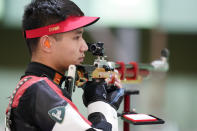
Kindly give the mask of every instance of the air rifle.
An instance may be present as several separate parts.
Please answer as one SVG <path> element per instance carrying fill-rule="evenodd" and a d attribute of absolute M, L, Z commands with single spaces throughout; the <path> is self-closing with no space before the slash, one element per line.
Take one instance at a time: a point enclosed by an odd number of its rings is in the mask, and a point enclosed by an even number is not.
<path fill-rule="evenodd" d="M 169 66 L 168 62 L 169 52 L 166 48 L 161 51 L 161 55 L 160 59 L 153 61 L 149 64 L 144 64 L 133 62 L 126 64 L 123 62 L 116 62 L 108 61 L 106 60 L 106 56 L 104 56 L 104 43 L 100 42 L 97 42 L 99 43 L 88 44 L 88 51 L 92 53 L 92 55 L 96 56 L 97 57 L 94 61 L 93 65 L 85 65 L 85 64 L 74 66 L 76 65 L 73 65 L 69 66 L 69 69 L 67 75 L 68 76 L 67 89 L 70 94 L 74 91 L 76 86 L 84 88 L 85 83 L 88 81 L 92 81 L 96 79 L 100 79 L 103 80 L 107 78 L 109 78 L 114 75 L 118 75 L 120 78 L 122 83 L 139 83 L 153 71 L 162 72 L 166 72 L 169 70 Z M 135 94 L 139 94 L 139 91 L 127 90 L 126 92 L 125 90 L 124 107 L 124 112 L 121 114 L 119 114 L 123 120 L 128 121 L 124 123 L 124 131 L 128 131 L 129 130 L 129 126 L 127 122 L 131 123 L 135 125 L 156 124 L 163 124 L 164 122 L 163 120 L 156 117 L 144 114 L 139 114 L 130 110 L 130 97 L 129 95 Z M 141 120 L 137 120 L 135 119 L 140 119 Z M 134 116 L 129 116 L 132 115 Z"/>
<path fill-rule="evenodd" d="M 90 51 L 93 55 L 98 57 L 94 61 L 93 65 L 84 65 L 86 64 L 76 66 L 72 65 L 69 67 L 68 74 L 70 76 L 69 74 L 74 74 L 69 72 L 71 72 L 76 71 L 75 77 L 73 77 L 75 80 L 75 84 L 72 84 L 72 86 L 76 86 L 81 87 L 88 81 L 92 81 L 94 79 L 103 79 L 108 78 L 114 74 L 117 74 L 114 70 L 118 70 L 118 74 L 121 79 L 123 83 L 138 83 L 140 82 L 152 71 L 167 72 L 169 68 L 168 61 L 169 53 L 168 49 L 163 49 L 161 52 L 161 56 L 159 60 L 154 60 L 156 61 L 151 62 L 151 64 L 144 64 L 133 62 L 126 64 L 123 62 L 114 62 L 105 60 L 106 56 L 104 56 L 104 46 L 103 48 L 104 43 L 98 42 L 99 43 L 88 44 L 88 51 Z M 76 89 L 74 88 L 72 87 L 72 89 Z"/>

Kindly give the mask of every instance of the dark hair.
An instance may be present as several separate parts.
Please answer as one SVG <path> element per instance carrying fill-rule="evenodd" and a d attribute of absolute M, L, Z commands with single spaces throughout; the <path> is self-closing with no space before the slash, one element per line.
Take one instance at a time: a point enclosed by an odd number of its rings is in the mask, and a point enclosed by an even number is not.
<path fill-rule="evenodd" d="M 84 16 L 84 14 L 78 6 L 73 2 L 69 0 L 33 0 L 30 4 L 26 6 L 24 13 L 22 22 L 23 30 L 28 30 L 37 28 L 49 25 L 54 24 L 61 21 L 65 20 L 68 16 Z M 27 46 L 31 55 L 36 49 L 39 39 L 40 38 L 32 38 L 30 39 L 26 39 Z"/>

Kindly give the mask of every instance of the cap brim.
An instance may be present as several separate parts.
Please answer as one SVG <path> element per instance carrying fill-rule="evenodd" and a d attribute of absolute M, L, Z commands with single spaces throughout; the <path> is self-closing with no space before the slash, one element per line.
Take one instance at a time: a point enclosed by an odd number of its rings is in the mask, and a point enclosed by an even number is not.
<path fill-rule="evenodd" d="M 71 20 L 66 23 L 68 24 L 65 24 L 65 26 L 66 30 L 70 30 L 70 31 L 75 29 L 88 26 L 93 24 L 98 21 L 100 17 L 92 17 L 84 16 L 82 17 L 77 17 L 70 19 Z"/>
<path fill-rule="evenodd" d="M 65 32 L 71 31 L 79 28 L 88 26 L 93 24 L 99 20 L 101 18 L 99 17 L 80 16 L 80 17 L 75 16 L 71 16 L 69 17 L 64 21 L 62 21 L 58 23 L 54 24 L 39 28 L 30 30 L 26 30 L 25 33 L 27 39 L 31 38 L 35 38 L 40 37 L 45 35 L 49 35 Z"/>

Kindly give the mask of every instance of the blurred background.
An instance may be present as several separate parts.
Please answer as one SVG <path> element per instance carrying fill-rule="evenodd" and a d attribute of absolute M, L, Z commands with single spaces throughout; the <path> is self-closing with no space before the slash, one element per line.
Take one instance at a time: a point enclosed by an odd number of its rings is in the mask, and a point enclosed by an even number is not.
<path fill-rule="evenodd" d="M 131 125 L 131 131 L 197 131 L 197 126 L 196 122 L 197 114 L 197 57 L 197 18 L 196 14 L 197 10 L 197 0 L 82 0 L 72 0 L 76 2 L 86 15 L 93 16 L 100 16 L 101 18 L 97 24 L 87 28 L 84 37 L 88 42 L 95 42 L 100 41 L 105 43 L 105 51 L 109 61 L 123 61 L 127 63 L 131 61 L 136 61 L 140 63 L 149 63 L 154 60 L 160 58 L 160 50 L 167 47 L 170 51 L 170 59 L 169 57 L 170 70 L 166 73 L 154 72 L 140 84 L 132 85 L 125 85 L 126 87 L 140 90 L 140 95 L 132 96 L 131 106 L 139 113 L 143 113 L 152 114 L 165 120 L 166 124 L 162 125 L 135 126 Z M 21 22 L 23 11 L 25 6 L 31 0 L 0 0 L 0 87 L 0 130 L 4 130 L 5 111 L 8 104 L 8 99 L 29 62 L 29 55 L 22 35 Z M 77 89 L 76 93 L 74 93 L 73 100 L 83 114 L 87 116 L 87 112 L 80 99 L 77 99 L 82 93 L 81 89 Z M 85 63 L 91 64 L 94 58 L 88 54 Z M 120 127 L 120 131 L 122 130 L 122 122 L 120 119 L 119 123 Z M 122 106 L 118 111 L 122 113 Z"/>

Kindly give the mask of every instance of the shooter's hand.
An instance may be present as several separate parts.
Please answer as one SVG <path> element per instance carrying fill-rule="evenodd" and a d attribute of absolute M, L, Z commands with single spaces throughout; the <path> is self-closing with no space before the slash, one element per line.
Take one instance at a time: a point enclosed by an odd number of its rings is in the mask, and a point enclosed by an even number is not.
<path fill-rule="evenodd" d="M 113 71 L 117 73 L 117 74 L 114 74 L 110 76 L 110 77 L 105 79 L 107 86 L 107 92 L 110 92 L 116 90 L 118 88 L 122 88 L 122 86 L 120 78 L 118 77 L 118 71 L 117 70 Z"/>
<path fill-rule="evenodd" d="M 113 75 L 115 76 L 111 76 L 111 78 L 109 78 L 105 79 L 106 82 L 108 86 L 110 86 L 107 91 L 108 93 L 107 97 L 108 101 L 112 107 L 114 107 L 117 111 L 122 101 L 124 94 L 124 90 L 125 92 L 124 88 L 122 88 L 121 80 L 119 79 L 118 75 Z"/>
<path fill-rule="evenodd" d="M 109 104 L 114 108 L 115 108 L 117 111 L 119 107 L 124 95 L 124 89 L 123 89 L 120 81 L 118 77 L 117 76 L 113 76 L 111 80 L 107 79 L 106 80 L 101 82 L 91 81 L 87 82 L 84 88 L 83 101 L 85 106 L 87 106 L 92 103 L 97 101 L 101 101 L 105 102 Z M 113 84 L 114 86 L 113 90 L 105 90 L 107 89 L 109 84 Z"/>

